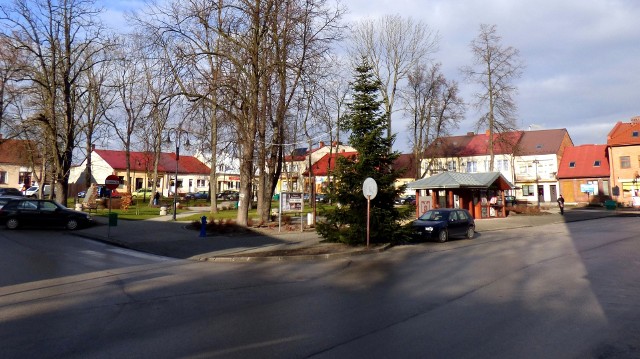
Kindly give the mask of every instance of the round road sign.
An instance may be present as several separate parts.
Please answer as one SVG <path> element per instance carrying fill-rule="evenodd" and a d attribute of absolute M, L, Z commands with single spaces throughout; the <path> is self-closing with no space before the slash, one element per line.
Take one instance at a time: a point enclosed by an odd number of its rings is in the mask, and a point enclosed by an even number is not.
<path fill-rule="evenodd" d="M 366 178 L 363 184 L 363 192 L 364 196 L 370 200 L 375 198 L 377 194 L 378 189 L 376 181 L 372 178 L 368 177 L 370 178 Z"/>
<path fill-rule="evenodd" d="M 110 175 L 106 177 L 105 181 L 105 185 L 108 189 L 113 190 L 117 189 L 120 183 L 119 177 L 115 175 Z"/>

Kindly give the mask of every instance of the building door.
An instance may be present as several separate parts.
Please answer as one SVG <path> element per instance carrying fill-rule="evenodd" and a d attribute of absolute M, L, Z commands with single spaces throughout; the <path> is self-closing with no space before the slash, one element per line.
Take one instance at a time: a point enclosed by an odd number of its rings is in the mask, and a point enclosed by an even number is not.
<path fill-rule="evenodd" d="M 540 203 L 544 202 L 545 197 L 544 194 L 544 185 L 538 185 L 537 192 L 538 190 L 538 203 Z"/>
<path fill-rule="evenodd" d="M 551 201 L 552 203 L 556 202 L 558 197 L 557 196 L 557 190 L 556 185 L 550 185 L 550 189 Z"/>

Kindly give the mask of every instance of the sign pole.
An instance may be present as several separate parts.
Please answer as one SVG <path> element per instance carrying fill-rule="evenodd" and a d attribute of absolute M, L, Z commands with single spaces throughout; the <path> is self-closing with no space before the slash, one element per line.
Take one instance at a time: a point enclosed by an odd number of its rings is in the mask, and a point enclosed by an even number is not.
<path fill-rule="evenodd" d="M 363 194 L 367 200 L 367 239 L 366 237 L 367 248 L 369 248 L 370 236 L 370 203 L 372 199 L 376 197 L 378 191 L 377 184 L 374 179 L 370 177 L 364 180 L 363 187 Z"/>
<path fill-rule="evenodd" d="M 367 248 L 369 248 L 370 236 L 370 200 L 371 196 L 369 195 L 367 195 Z"/>

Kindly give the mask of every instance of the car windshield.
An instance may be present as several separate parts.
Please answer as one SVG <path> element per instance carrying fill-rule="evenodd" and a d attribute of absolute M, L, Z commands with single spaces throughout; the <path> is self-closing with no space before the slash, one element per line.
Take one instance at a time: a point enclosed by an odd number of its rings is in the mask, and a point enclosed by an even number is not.
<path fill-rule="evenodd" d="M 433 211 L 428 211 L 426 212 L 421 216 L 418 218 L 421 220 L 435 221 L 446 220 L 448 217 L 448 212 L 432 210 Z"/>

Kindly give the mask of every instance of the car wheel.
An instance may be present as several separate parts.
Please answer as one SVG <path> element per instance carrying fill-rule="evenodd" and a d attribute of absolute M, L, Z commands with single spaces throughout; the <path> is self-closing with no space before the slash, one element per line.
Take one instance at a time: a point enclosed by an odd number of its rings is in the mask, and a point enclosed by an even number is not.
<path fill-rule="evenodd" d="M 78 223 L 76 219 L 69 219 L 66 224 L 66 228 L 69 230 L 75 230 L 77 227 L 78 229 Z"/>
<path fill-rule="evenodd" d="M 438 234 L 438 238 L 437 239 L 439 243 L 443 243 L 447 241 L 448 237 L 448 233 L 447 229 L 441 229 Z"/>
<path fill-rule="evenodd" d="M 15 229 L 18 227 L 19 223 L 17 219 L 15 218 L 9 218 L 6 223 L 6 227 L 9 229 Z"/>
<path fill-rule="evenodd" d="M 473 239 L 475 232 L 474 228 L 473 227 L 469 227 L 466 232 L 466 238 L 469 239 Z"/>

